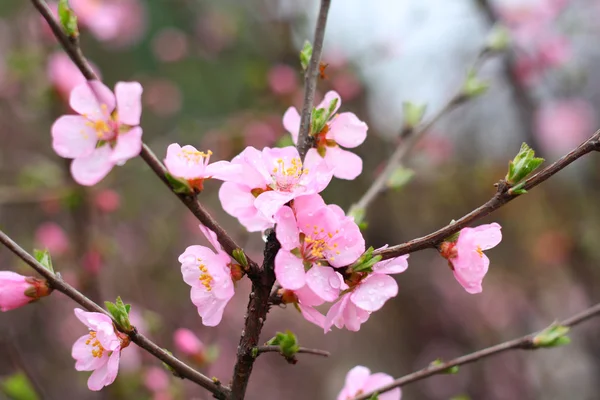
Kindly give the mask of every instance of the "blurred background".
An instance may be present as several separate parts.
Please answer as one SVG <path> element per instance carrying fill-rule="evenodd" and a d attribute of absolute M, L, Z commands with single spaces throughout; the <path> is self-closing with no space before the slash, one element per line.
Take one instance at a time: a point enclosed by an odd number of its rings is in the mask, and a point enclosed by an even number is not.
<path fill-rule="evenodd" d="M 441 119 L 411 153 L 401 182 L 378 198 L 367 212 L 366 242 L 374 246 L 397 244 L 431 232 L 488 200 L 523 140 L 551 163 L 591 135 L 598 126 L 600 99 L 599 1 L 593 0 L 373 0 L 332 1 L 323 55 L 327 78 L 319 81 L 317 100 L 329 89 L 341 93 L 343 111 L 352 111 L 369 124 L 369 137 L 357 151 L 364 159 L 364 173 L 354 182 L 334 180 L 322 196 L 347 210 L 368 187 L 395 146 L 402 123 L 402 101 L 428 104 L 426 118 L 436 113 L 458 89 L 496 21 L 504 22 L 512 34 L 512 51 L 486 62 L 478 75 L 492 84 L 489 91 Z M 78 187 L 68 175 L 69 160 L 60 159 L 51 149 L 50 125 L 59 115 L 70 112 L 66 100 L 72 87 L 84 79 L 54 41 L 49 29 L 27 0 L 2 0 L 0 10 L 0 227 L 27 250 L 48 247 L 63 278 L 97 301 L 114 300 L 118 294 L 133 307 L 136 326 L 155 341 L 208 374 L 229 382 L 246 307 L 249 281 L 241 280 L 218 328 L 203 327 L 189 296 L 189 287 L 182 280 L 177 258 L 189 244 L 205 244 L 194 217 L 174 198 L 141 159 L 132 159 L 93 188 Z M 600 259 L 600 162 L 593 154 L 481 222 L 498 222 L 503 226 L 504 242 L 487 253 L 492 261 L 481 295 L 468 295 L 454 279 L 445 260 L 432 250 L 411 255 L 409 270 L 396 277 L 401 291 L 355 333 L 336 330 L 326 335 L 302 319 L 293 307 L 272 309 L 262 334 L 264 341 L 287 328 L 297 333 L 301 345 L 330 350 L 330 359 L 301 354 L 293 367 L 275 353 L 260 356 L 249 384 L 248 399 L 335 399 L 348 370 L 358 364 L 398 377 L 424 367 L 437 358 L 448 359 L 539 329 L 600 301 Z M 69 0 L 79 17 L 82 48 L 110 88 L 118 81 L 138 80 L 144 86 L 142 123 L 145 141 L 161 159 L 172 142 L 213 150 L 213 160 L 230 159 L 249 144 L 259 148 L 290 143 L 280 118 L 290 105 L 300 108 L 303 93 L 298 54 L 304 40 L 312 38 L 318 7 L 317 1 L 271 0 L 223 1 L 193 0 Z M 35 304 L 0 315 L 0 399 L 210 399 L 209 393 L 164 371 L 160 363 L 132 345 L 124 351 L 117 382 L 96 394 L 85 387 L 89 374 L 76 372 L 70 350 L 73 342 L 87 331 L 73 315 L 75 304 L 60 292 Z M 457 375 L 438 376 L 404 387 L 403 399 L 597 399 L 600 386 L 600 321 L 591 321 L 573 330 L 570 346 L 534 352 L 512 352 L 462 367 Z M 218 204 L 218 182 L 208 182 L 200 199 L 254 259 L 262 259 L 262 235 L 246 233 Z M 180 328 L 190 329 L 211 349 L 202 357 L 176 345 L 174 334 Z M 0 251 L 0 269 L 32 273 L 4 247 Z"/>

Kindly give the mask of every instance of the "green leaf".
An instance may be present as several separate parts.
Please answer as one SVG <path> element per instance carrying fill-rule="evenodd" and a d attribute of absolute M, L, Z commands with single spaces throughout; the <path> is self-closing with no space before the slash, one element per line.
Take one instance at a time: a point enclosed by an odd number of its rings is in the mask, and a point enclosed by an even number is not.
<path fill-rule="evenodd" d="M 368 400 L 379 400 L 379 396 L 378 393 L 374 393 Z"/>
<path fill-rule="evenodd" d="M 168 181 L 172 189 L 175 193 L 182 194 L 192 194 L 193 192 L 192 188 L 191 188 L 186 180 L 180 179 L 173 176 L 167 172 L 165 173 L 165 177 Z"/>
<path fill-rule="evenodd" d="M 388 178 L 386 184 L 389 188 L 396 189 L 400 189 L 409 182 L 414 177 L 415 173 L 413 170 L 399 166 L 392 172 L 392 173 Z"/>
<path fill-rule="evenodd" d="M 34 256 L 37 261 L 41 264 L 48 270 L 53 273 L 54 273 L 53 265 L 49 251 L 47 249 L 42 251 L 43 250 L 34 249 Z"/>
<path fill-rule="evenodd" d="M 469 98 L 473 98 L 485 94 L 489 87 L 488 82 L 479 79 L 476 74 L 475 70 L 470 70 L 467 75 L 467 77 L 463 85 L 462 93 Z"/>
<path fill-rule="evenodd" d="M 427 107 L 427 105 L 425 104 L 418 105 L 411 102 L 403 102 L 403 110 L 404 126 L 412 129 L 416 127 L 421 122 Z"/>
<path fill-rule="evenodd" d="M 565 326 L 553 324 L 548 327 L 536 335 L 533 339 L 533 345 L 538 348 L 543 348 L 556 347 L 564 345 L 570 343 L 570 339 L 567 334 L 571 328 Z"/>
<path fill-rule="evenodd" d="M 458 373 L 459 369 L 459 366 L 455 365 L 455 366 L 450 367 L 442 371 L 441 372 L 441 373 L 446 374 L 454 374 Z M 437 358 L 437 359 L 430 363 L 430 366 L 440 366 L 444 364 L 444 362 L 441 358 Z"/>
<path fill-rule="evenodd" d="M 509 46 L 511 41 L 510 32 L 504 25 L 500 24 L 495 24 L 487 38 L 487 48 L 493 51 L 497 51 L 497 52 L 506 50 Z"/>
<path fill-rule="evenodd" d="M 378 255 L 373 257 L 373 253 L 374 249 L 371 245 L 349 268 L 354 272 L 372 272 L 372 268 L 375 264 L 381 260 L 382 256 Z"/>
<path fill-rule="evenodd" d="M 69 5 L 67 0 L 59 0 L 58 7 L 58 12 L 59 18 L 61 25 L 68 36 L 73 37 L 77 37 L 79 34 L 77 23 L 77 17 L 72 10 Z"/>
<path fill-rule="evenodd" d="M 117 297 L 116 302 L 112 303 L 107 301 L 105 303 L 107 309 L 119 326 L 123 331 L 128 332 L 132 331 L 133 329 L 129 319 L 129 313 L 132 307 L 128 304 L 125 304 L 120 297 Z"/>
<path fill-rule="evenodd" d="M 300 53 L 300 63 L 303 70 L 305 72 L 308 67 L 309 63 L 312 56 L 313 48 L 310 42 L 309 41 L 305 41 L 305 42 L 302 49 Z"/>
<path fill-rule="evenodd" d="M 364 208 L 360 208 L 355 205 L 353 205 L 348 213 L 348 216 L 353 218 L 355 223 L 358 225 L 359 224 L 363 222 L 365 217 L 366 211 Z"/>
<path fill-rule="evenodd" d="M 287 329 L 285 333 L 279 332 L 276 333 L 276 336 L 269 340 L 266 344 L 268 345 L 279 346 L 281 354 L 288 360 L 293 359 L 297 353 L 299 349 L 297 338 L 295 334 Z"/>
<path fill-rule="evenodd" d="M 38 400 L 39 398 L 27 376 L 23 372 L 19 372 L 4 378 L 0 382 L 0 390 L 11 399 L 16 400 Z"/>
<path fill-rule="evenodd" d="M 248 261 L 244 252 L 241 248 L 236 248 L 238 249 L 234 249 L 233 254 L 232 254 L 234 259 L 241 265 L 245 268 L 248 268 Z"/>
<path fill-rule="evenodd" d="M 327 113 L 325 109 L 319 108 L 320 109 L 313 108 L 311 116 L 311 129 L 310 134 L 313 135 L 320 133 L 327 121 Z"/>
<path fill-rule="evenodd" d="M 520 188 L 518 184 L 525 179 L 544 162 L 544 158 L 535 157 L 535 152 L 525 143 L 523 143 L 518 153 L 513 160 L 509 161 L 509 165 L 508 172 L 505 179 L 510 185 L 517 185 L 512 188 L 511 192 L 514 193 Z M 526 193 L 527 192 L 517 193 L 518 194 Z"/>

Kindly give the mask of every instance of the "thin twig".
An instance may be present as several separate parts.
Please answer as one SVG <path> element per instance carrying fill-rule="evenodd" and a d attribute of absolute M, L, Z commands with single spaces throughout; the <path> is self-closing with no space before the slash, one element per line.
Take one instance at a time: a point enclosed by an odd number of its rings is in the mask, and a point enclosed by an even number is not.
<path fill-rule="evenodd" d="M 313 106 L 320 61 L 323 46 L 324 36 L 331 0 L 321 0 L 320 10 L 318 15 L 311 59 L 305 74 L 305 89 L 297 146 L 300 157 L 303 160 L 307 152 L 312 146 L 312 142 L 309 137 L 311 121 L 311 115 Z"/>
<path fill-rule="evenodd" d="M 165 350 L 134 329 L 133 332 L 122 332 L 127 334 L 134 343 L 165 363 L 175 371 L 180 376 L 188 379 L 194 382 L 213 393 L 218 399 L 226 399 L 229 392 L 228 388 L 215 383 L 213 380 L 197 371 L 173 356 Z M 1 230 L 0 232 L 0 242 L 31 267 L 46 279 L 51 287 L 69 297 L 88 311 L 102 313 L 112 318 L 104 309 L 64 281 L 60 276 L 49 271 L 32 256 L 23 249 Z M 114 327 L 119 327 L 116 323 Z"/>
<path fill-rule="evenodd" d="M 301 346 L 297 351 L 297 353 L 303 353 L 316 355 L 325 357 L 329 357 L 331 355 L 330 352 L 324 350 L 307 348 Z M 280 346 L 270 345 L 261 346 L 257 347 L 257 354 L 260 354 L 270 352 L 276 352 L 281 353 L 281 349 Z"/>
<path fill-rule="evenodd" d="M 428 367 L 397 379 L 391 383 L 369 393 L 362 394 L 352 400 L 365 400 L 369 399 L 376 393 L 380 394 L 401 386 L 424 379 L 443 372 L 452 367 L 466 364 L 510 350 L 519 349 L 530 350 L 534 350 L 538 348 L 533 341 L 538 331 L 524 336 L 477 351 L 437 365 Z M 572 327 L 600 314 L 600 303 L 593 306 L 577 314 L 562 321 L 555 323 L 562 326 Z"/>
<path fill-rule="evenodd" d="M 398 166 L 401 165 L 409 153 L 419 141 L 440 119 L 459 106 L 466 103 L 470 98 L 464 94 L 462 84 L 456 92 L 445 105 L 426 122 L 416 127 L 403 127 L 399 136 L 400 141 L 394 152 L 390 157 L 384 169 L 378 176 L 359 200 L 352 206 L 352 210 L 361 209 L 365 211 L 375 198 L 387 188 L 387 182 Z M 476 71 L 480 69 L 483 64 L 493 54 L 486 46 L 477 56 L 472 66 L 471 70 Z"/>
<path fill-rule="evenodd" d="M 234 250 L 241 249 L 235 242 L 226 232 L 212 217 L 208 212 L 193 195 L 180 194 L 175 192 L 166 178 L 166 170 L 164 166 L 147 145 L 144 144 L 140 155 L 155 173 L 173 192 L 204 225 L 216 233 L 219 242 L 227 253 L 232 255 Z M 68 55 L 80 70 L 86 79 L 91 80 L 98 80 L 97 76 L 84 56 L 80 48 L 77 40 L 69 38 L 63 31 L 60 25 L 53 15 L 45 0 L 31 0 L 33 4 L 44 18 Z M 250 270 L 255 272 L 259 270 L 259 265 L 246 256 L 249 262 Z"/>
<path fill-rule="evenodd" d="M 440 244 L 447 237 L 478 220 L 486 216 L 492 212 L 518 197 L 523 196 L 511 192 L 510 187 L 503 179 L 497 183 L 497 190 L 494 196 L 485 203 L 456 221 L 430 234 L 420 238 L 414 239 L 405 243 L 374 252 L 373 255 L 381 255 L 383 259 L 387 259 L 411 253 L 428 248 L 433 248 Z M 593 134 L 590 138 L 581 144 L 576 148 L 558 160 L 527 179 L 522 187 L 523 189 L 528 190 L 536 186 L 545 181 L 581 157 L 593 151 L 600 149 L 600 130 Z"/>

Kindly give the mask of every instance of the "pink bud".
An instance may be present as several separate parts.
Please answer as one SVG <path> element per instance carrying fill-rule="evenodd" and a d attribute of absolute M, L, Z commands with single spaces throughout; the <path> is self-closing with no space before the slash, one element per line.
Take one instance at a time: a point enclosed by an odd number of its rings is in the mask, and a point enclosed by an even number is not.
<path fill-rule="evenodd" d="M 187 355 L 191 356 L 195 356 L 204 352 L 204 345 L 202 342 L 190 329 L 180 328 L 175 331 L 174 336 L 174 343 L 176 348 L 181 352 Z"/>
<path fill-rule="evenodd" d="M 39 247 L 46 248 L 54 256 L 60 256 L 69 250 L 69 239 L 61 226 L 53 222 L 47 222 L 40 225 L 35 232 L 35 241 Z"/>
<path fill-rule="evenodd" d="M 120 206 L 120 195 L 115 191 L 110 189 L 106 189 L 99 192 L 95 197 L 95 203 L 97 208 L 101 211 L 106 213 L 110 213 L 116 211 Z"/>
<path fill-rule="evenodd" d="M 30 277 L 26 277 L 10 271 L 0 271 L 0 311 L 4 312 L 21 307 L 39 298 L 49 295 L 52 291 L 45 280 Z"/>

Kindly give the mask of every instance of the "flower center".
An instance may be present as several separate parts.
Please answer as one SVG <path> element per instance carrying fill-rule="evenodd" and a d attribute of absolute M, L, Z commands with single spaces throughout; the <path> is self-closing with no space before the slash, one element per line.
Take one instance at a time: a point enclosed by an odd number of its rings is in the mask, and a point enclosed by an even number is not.
<path fill-rule="evenodd" d="M 213 154 L 211 150 L 209 150 L 205 153 L 197 150 L 182 149 L 178 154 L 178 156 L 186 161 L 188 165 L 203 164 L 204 166 L 208 165 L 210 157 Z"/>
<path fill-rule="evenodd" d="M 312 234 L 305 234 L 303 245 L 303 258 L 308 261 L 326 260 L 327 256 L 325 252 L 333 251 L 339 255 L 341 251 L 337 250 L 338 244 L 332 240 L 334 235 L 340 232 L 336 229 L 335 233 L 327 232 L 322 228 L 320 228 L 316 225 L 314 225 Z M 332 254 L 327 261 L 333 261 L 336 259 Z M 306 226 L 310 229 L 310 224 Z"/>
<path fill-rule="evenodd" d="M 102 357 L 105 350 L 101 344 L 96 337 L 96 331 L 89 331 L 89 336 L 85 343 L 87 345 L 91 345 L 91 353 L 94 358 L 100 358 Z"/>
<path fill-rule="evenodd" d="M 298 158 L 292 158 L 287 166 L 283 158 L 276 159 L 276 165 L 272 171 L 272 176 L 277 190 L 288 192 L 293 190 L 293 189 L 298 183 L 301 177 L 310 171 L 302 168 L 302 161 Z"/>
<path fill-rule="evenodd" d="M 480 257 L 483 257 L 483 251 L 481 247 L 479 246 L 477 246 L 476 252 L 478 253 Z"/>
<path fill-rule="evenodd" d="M 199 278 L 200 281 L 209 293 L 212 289 L 211 283 L 212 283 L 214 279 L 213 278 L 208 271 L 207 267 L 203 264 L 200 264 L 199 267 L 200 271 L 202 272 Z M 200 262 L 202 262 L 200 258 L 196 259 Z"/>

